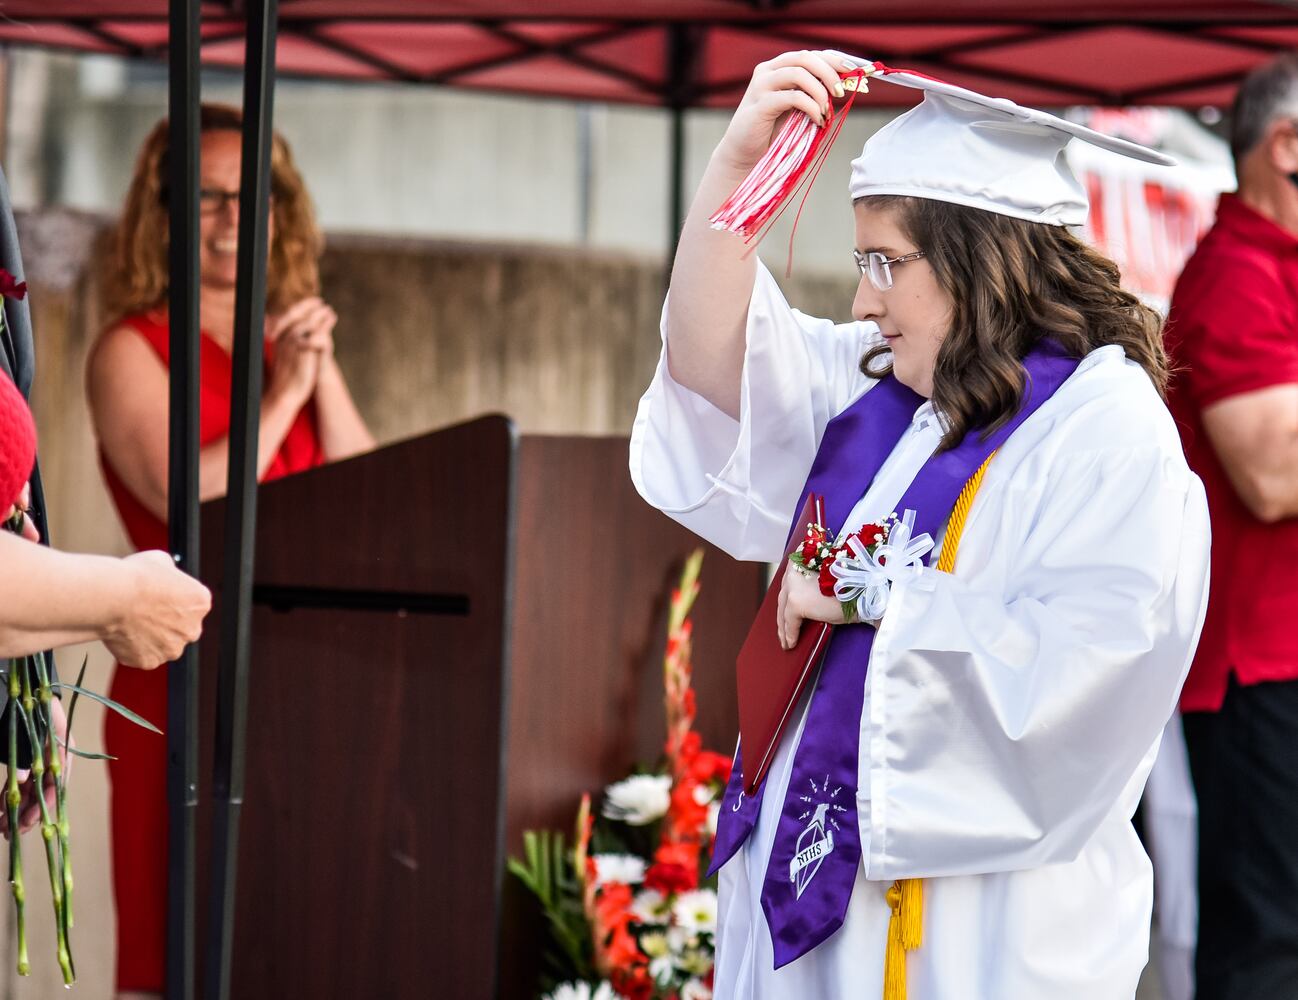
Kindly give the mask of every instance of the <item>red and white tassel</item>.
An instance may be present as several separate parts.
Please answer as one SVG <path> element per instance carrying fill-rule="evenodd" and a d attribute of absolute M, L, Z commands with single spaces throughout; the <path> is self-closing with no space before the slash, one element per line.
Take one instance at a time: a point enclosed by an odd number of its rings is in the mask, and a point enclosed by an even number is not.
<path fill-rule="evenodd" d="M 804 112 L 795 112 L 789 116 L 769 148 L 745 179 L 710 218 L 712 228 L 737 233 L 749 244 L 755 244 L 782 214 L 794 194 L 805 188 L 798 212 L 798 218 L 812 185 L 842 127 L 857 93 L 866 90 L 865 77 L 876 69 L 868 64 L 863 68 L 841 73 L 848 97 L 840 109 L 835 110 L 832 104 L 823 126 L 817 124 Z M 789 260 L 791 265 L 793 236 L 791 232 Z"/>

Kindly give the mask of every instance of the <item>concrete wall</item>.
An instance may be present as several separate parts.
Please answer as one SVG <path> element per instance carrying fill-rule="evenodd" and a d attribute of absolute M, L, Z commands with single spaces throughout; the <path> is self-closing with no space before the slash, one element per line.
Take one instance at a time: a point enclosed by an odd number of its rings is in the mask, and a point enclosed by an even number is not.
<path fill-rule="evenodd" d="M 337 351 L 360 406 L 381 442 L 390 442 L 488 412 L 506 412 L 527 432 L 625 434 L 657 359 L 663 275 L 658 257 L 622 253 L 334 235 L 323 263 L 325 295 L 338 309 Z M 128 548 L 102 484 L 82 386 L 86 353 L 102 321 L 97 305 L 96 263 L 105 223 L 102 218 L 61 209 L 23 214 L 20 225 L 34 313 L 39 368 L 33 394 L 55 541 L 63 548 L 121 554 Z M 108 882 L 106 769 L 98 762 L 78 761 L 71 806 L 77 891 L 75 941 L 81 1000 L 101 1000 L 111 995 L 113 944 L 112 902 Z M 38 837 L 25 838 L 33 976 L 20 982 L 12 972 L 10 905 L 0 901 L 0 996 L 32 998 L 54 996 L 59 983 Z M 854 283 L 801 276 L 788 284 L 790 297 L 810 312 L 846 317 Z M 112 665 L 101 646 L 61 653 L 62 670 L 74 670 L 90 655 L 89 686 L 106 691 Z M 102 715 L 93 703 L 77 711 L 76 729 L 81 746 L 102 748 Z M 782 248 L 776 251 L 777 271 L 782 271 Z"/>
<path fill-rule="evenodd" d="M 442 88 L 285 80 L 275 88 L 275 122 L 292 147 L 328 230 L 597 248 L 603 251 L 665 256 L 674 233 L 669 221 L 669 116 L 658 109 L 471 93 Z M 14 49 L 4 165 L 19 207 L 57 205 L 110 214 L 119 211 L 141 140 L 167 110 L 163 67 L 105 57 L 74 57 Z M 851 275 L 852 224 L 847 195 L 848 164 L 866 138 L 891 115 L 858 104 L 848 119 L 799 222 L 798 264 L 804 273 Z M 691 193 L 730 117 L 724 110 L 693 110 L 686 114 L 684 188 Z M 242 96 L 237 76 L 209 71 L 203 77 L 204 99 L 239 104 Z M 770 238 L 782 268 L 792 209 Z"/>

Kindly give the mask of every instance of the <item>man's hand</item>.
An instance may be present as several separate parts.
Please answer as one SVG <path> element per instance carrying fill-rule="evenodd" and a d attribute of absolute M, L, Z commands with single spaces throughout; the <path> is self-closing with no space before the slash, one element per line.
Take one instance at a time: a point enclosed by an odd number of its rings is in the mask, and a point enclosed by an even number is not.
<path fill-rule="evenodd" d="M 131 575 L 130 599 L 126 601 L 124 612 L 100 637 L 111 653 L 121 664 L 149 669 L 176 659 L 186 646 L 199 638 L 203 619 L 211 608 L 211 594 L 205 586 L 177 568 L 169 555 L 160 551 L 146 551 L 123 559 Z"/>

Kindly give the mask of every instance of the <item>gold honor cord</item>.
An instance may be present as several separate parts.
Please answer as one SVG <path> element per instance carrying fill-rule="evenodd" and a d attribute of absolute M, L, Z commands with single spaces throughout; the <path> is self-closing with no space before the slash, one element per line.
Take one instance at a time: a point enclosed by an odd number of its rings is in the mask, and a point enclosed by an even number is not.
<path fill-rule="evenodd" d="M 888 930 L 883 987 L 883 1000 L 907 1000 L 906 958 L 908 952 L 915 950 L 922 944 L 923 900 L 923 884 L 920 878 L 897 879 L 885 895 L 891 911 Z M 953 573 L 959 543 L 971 508 L 988 466 L 997 453 L 993 451 L 965 485 L 955 503 L 949 521 L 936 568 L 941 572 Z"/>

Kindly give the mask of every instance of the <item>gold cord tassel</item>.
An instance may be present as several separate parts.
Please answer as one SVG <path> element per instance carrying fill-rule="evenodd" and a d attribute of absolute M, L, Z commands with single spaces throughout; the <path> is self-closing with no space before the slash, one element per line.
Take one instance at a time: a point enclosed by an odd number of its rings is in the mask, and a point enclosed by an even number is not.
<path fill-rule="evenodd" d="M 960 540 L 975 496 L 980 486 L 987 468 L 996 453 L 993 451 L 965 485 L 955 503 L 949 521 L 936 568 L 940 571 L 949 573 L 953 572 Z"/>
<path fill-rule="evenodd" d="M 883 991 L 883 1000 L 907 1000 L 907 953 L 920 947 L 922 940 L 923 914 L 923 884 L 921 878 L 898 879 L 887 891 L 886 899 L 891 910 L 887 936 Z M 994 455 L 994 451 L 966 484 L 956 502 L 951 515 L 936 568 L 943 572 L 953 572 L 959 543 L 969 512 L 986 470 Z"/>
<path fill-rule="evenodd" d="M 917 949 L 922 943 L 923 909 L 923 881 L 917 878 L 897 880 L 901 890 L 900 925 L 900 935 L 902 947 L 908 952 Z"/>
<path fill-rule="evenodd" d="M 900 879 L 887 890 L 886 898 L 891 911 L 888 929 L 885 962 L 883 1000 L 907 1000 L 906 953 L 920 946 L 922 935 L 922 881 L 918 879 Z"/>

